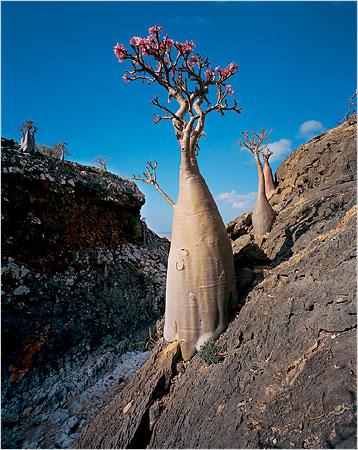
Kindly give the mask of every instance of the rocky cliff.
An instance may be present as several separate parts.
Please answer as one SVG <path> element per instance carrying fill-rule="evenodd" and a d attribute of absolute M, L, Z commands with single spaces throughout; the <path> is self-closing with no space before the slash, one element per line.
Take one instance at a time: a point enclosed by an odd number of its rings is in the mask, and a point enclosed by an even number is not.
<path fill-rule="evenodd" d="M 279 167 L 277 174 L 279 184 L 271 202 L 279 214 L 272 230 L 265 238 L 255 239 L 251 232 L 250 213 L 239 217 L 227 226 L 232 239 L 240 301 L 240 307 L 228 328 L 212 346 L 210 352 L 198 354 L 187 363 L 182 362 L 175 346 L 159 342 L 148 361 L 130 382 L 84 430 L 77 445 L 81 448 L 353 448 L 356 443 L 355 401 L 356 389 L 356 262 L 356 126 L 350 122 L 328 131 L 296 149 Z"/>
<path fill-rule="evenodd" d="M 140 210 L 145 198 L 133 182 L 95 168 L 60 160 L 40 154 L 25 154 L 19 151 L 19 145 L 12 140 L 2 139 L 2 349 L 2 445 L 8 448 L 56 448 L 72 447 L 82 426 L 130 377 L 149 355 L 145 350 L 150 329 L 154 335 L 155 322 L 163 315 L 166 268 L 169 243 L 149 230 L 140 218 Z"/>

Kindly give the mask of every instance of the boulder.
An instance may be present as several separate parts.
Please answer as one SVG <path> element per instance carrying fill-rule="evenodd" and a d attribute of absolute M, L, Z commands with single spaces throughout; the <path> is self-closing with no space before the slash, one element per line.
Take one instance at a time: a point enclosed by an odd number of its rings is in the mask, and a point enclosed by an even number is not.
<path fill-rule="evenodd" d="M 248 234 L 251 231 L 252 227 L 251 212 L 247 212 L 237 217 L 227 225 L 227 231 L 232 241 L 233 240 L 234 241 L 241 236 Z"/>

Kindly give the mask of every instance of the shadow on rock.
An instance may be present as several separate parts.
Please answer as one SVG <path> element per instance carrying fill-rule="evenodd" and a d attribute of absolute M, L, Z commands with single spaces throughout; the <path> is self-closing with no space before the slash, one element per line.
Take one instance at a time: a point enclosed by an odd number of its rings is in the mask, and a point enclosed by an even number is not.
<path fill-rule="evenodd" d="M 264 276 L 264 269 L 270 265 L 271 261 L 259 246 L 259 245 L 251 241 L 251 237 L 247 235 L 240 238 L 241 242 L 245 240 L 245 245 L 238 252 L 234 254 L 234 263 L 239 305 L 239 310 L 244 305 L 246 296 L 255 285 L 263 280 Z"/>
<path fill-rule="evenodd" d="M 283 262 L 289 259 L 293 254 L 292 247 L 294 243 L 293 237 L 293 233 L 290 227 L 286 225 L 285 230 L 284 241 L 280 249 L 277 253 L 275 257 L 272 262 L 272 267 L 276 267 L 282 263 Z"/>

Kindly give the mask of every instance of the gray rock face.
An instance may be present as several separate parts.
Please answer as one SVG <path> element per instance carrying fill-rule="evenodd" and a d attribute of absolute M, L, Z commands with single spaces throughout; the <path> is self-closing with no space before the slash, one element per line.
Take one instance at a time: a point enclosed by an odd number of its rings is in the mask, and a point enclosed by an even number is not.
<path fill-rule="evenodd" d="M 63 164 L 53 158 L 38 154 L 30 155 L 19 152 L 13 141 L 5 140 L 2 156 L 3 183 L 4 245 L 2 255 L 2 413 L 2 446 L 9 448 L 33 447 L 54 448 L 72 448 L 80 429 L 108 399 L 108 392 L 114 395 L 145 360 L 143 352 L 132 354 L 148 346 L 149 330 L 153 330 L 164 309 L 166 270 L 169 242 L 156 235 L 140 220 L 140 208 L 145 199 L 135 184 L 109 173 L 103 174 L 96 169 L 67 162 Z M 121 361 L 121 354 L 132 352 L 128 362 Z"/>
<path fill-rule="evenodd" d="M 256 244 L 269 260 L 250 292 L 243 299 L 236 317 L 216 343 L 227 350 L 221 363 L 206 365 L 197 354 L 179 373 L 178 366 L 173 365 L 170 384 L 155 400 L 161 404 L 160 412 L 151 410 L 155 402 L 141 403 L 131 414 L 131 425 L 143 439 L 136 442 L 136 448 L 251 448 L 354 448 L 356 443 L 355 406 L 356 376 L 356 310 L 355 298 L 356 284 L 355 246 L 356 238 L 356 137 L 354 125 L 346 123 L 300 147 L 282 163 L 278 171 L 279 186 L 271 201 L 279 214 L 271 232 Z M 123 439 L 125 422 L 119 420 L 106 430 L 104 423 L 120 405 L 123 398 L 134 399 L 139 380 L 151 373 L 151 366 L 145 364 L 130 385 L 101 412 L 82 434 L 78 445 L 84 448 L 131 448 L 130 438 Z M 254 271 L 259 269 L 243 255 L 237 271 L 245 267 Z M 233 236 L 233 243 L 244 235 L 240 232 Z M 151 387 L 142 394 L 148 400 Z M 155 415 L 154 425 L 148 420 Z"/>
<path fill-rule="evenodd" d="M 252 213 L 248 212 L 236 218 L 227 225 L 227 231 L 229 235 L 230 235 L 232 240 L 234 240 L 242 236 L 249 234 L 250 231 L 252 231 L 252 221 L 251 214 Z"/>
<path fill-rule="evenodd" d="M 99 348 L 88 356 L 64 363 L 59 371 L 52 370 L 42 383 L 34 383 L 21 390 L 21 405 L 18 397 L 9 398 L 3 408 L 2 415 L 3 426 L 2 435 L 3 446 L 10 448 L 73 448 L 84 425 L 121 390 L 134 374 L 148 358 L 149 352 L 132 351 L 120 356 L 113 348 L 107 346 Z"/>

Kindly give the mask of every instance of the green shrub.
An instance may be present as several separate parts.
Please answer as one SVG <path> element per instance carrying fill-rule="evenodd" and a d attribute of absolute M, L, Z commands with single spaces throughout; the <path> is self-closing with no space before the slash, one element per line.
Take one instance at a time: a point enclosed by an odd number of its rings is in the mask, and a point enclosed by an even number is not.
<path fill-rule="evenodd" d="M 222 346 L 216 345 L 213 340 L 210 340 L 204 344 L 200 349 L 198 354 L 202 361 L 209 365 L 211 364 L 215 364 L 223 360 L 224 358 L 225 352 L 225 348 Z"/>

